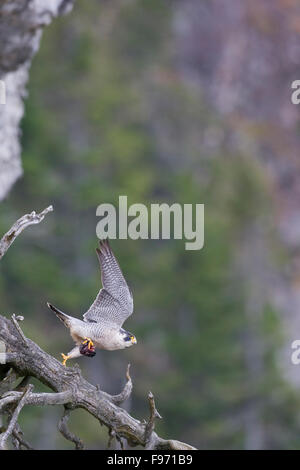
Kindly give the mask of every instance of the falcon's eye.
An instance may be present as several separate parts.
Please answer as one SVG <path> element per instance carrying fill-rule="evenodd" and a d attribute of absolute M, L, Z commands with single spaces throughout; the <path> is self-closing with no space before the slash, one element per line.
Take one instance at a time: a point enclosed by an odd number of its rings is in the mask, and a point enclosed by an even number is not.
<path fill-rule="evenodd" d="M 123 339 L 126 341 L 131 341 L 131 337 L 129 336 L 127 336 Z"/>

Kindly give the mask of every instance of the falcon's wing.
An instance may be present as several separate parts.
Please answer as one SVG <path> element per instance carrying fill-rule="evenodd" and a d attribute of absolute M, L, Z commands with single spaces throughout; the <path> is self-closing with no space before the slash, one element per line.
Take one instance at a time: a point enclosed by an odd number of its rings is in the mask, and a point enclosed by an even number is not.
<path fill-rule="evenodd" d="M 94 302 L 89 309 L 83 316 L 85 322 L 109 322 L 121 327 L 126 319 L 133 313 L 133 301 L 131 292 L 127 284 L 117 261 L 110 247 L 108 240 L 99 241 L 100 248 L 96 249 L 101 269 L 101 275 L 103 287 L 98 294 Z"/>

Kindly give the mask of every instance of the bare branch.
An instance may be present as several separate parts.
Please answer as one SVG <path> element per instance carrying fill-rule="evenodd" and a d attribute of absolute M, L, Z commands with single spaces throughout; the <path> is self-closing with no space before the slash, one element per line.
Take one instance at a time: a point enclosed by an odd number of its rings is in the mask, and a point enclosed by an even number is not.
<path fill-rule="evenodd" d="M 33 385 L 30 384 L 26 389 L 21 398 L 15 410 L 7 428 L 5 432 L 0 435 L 0 449 L 4 449 L 5 447 L 6 442 L 8 438 L 12 433 L 14 429 L 17 422 L 18 417 L 22 409 L 25 404 L 27 396 L 31 391 L 33 389 Z"/>
<path fill-rule="evenodd" d="M 151 391 L 150 391 L 148 395 L 149 404 L 150 412 L 150 416 L 145 428 L 145 437 L 146 449 L 155 449 L 156 444 L 158 439 L 156 434 L 154 433 L 153 433 L 155 426 L 155 418 L 162 419 L 161 415 L 158 412 L 156 408 L 155 403 L 154 397 Z"/>
<path fill-rule="evenodd" d="M 186 443 L 180 442 L 182 441 L 172 440 L 165 440 L 161 439 L 158 443 L 156 447 L 156 449 L 163 450 L 186 450 L 190 451 L 192 450 L 196 450 L 196 448 Z"/>
<path fill-rule="evenodd" d="M 30 378 L 30 376 L 25 376 L 21 381 L 15 388 L 14 391 L 22 391 L 20 392 L 24 391 L 25 387 L 29 384 Z"/>
<path fill-rule="evenodd" d="M 111 445 L 115 437 L 115 431 L 113 429 L 109 428 L 109 433 L 108 431 L 109 437 L 107 447 L 107 449 L 110 449 L 111 447 Z"/>
<path fill-rule="evenodd" d="M 18 443 L 18 448 L 20 448 L 21 450 L 22 447 L 28 450 L 34 450 L 32 446 L 25 440 L 23 436 L 24 436 L 22 431 L 18 423 L 16 423 L 15 427 L 12 433 L 12 434 L 14 438 Z"/>
<path fill-rule="evenodd" d="M 59 393 L 31 393 L 26 395 L 25 405 L 30 405 L 43 406 L 48 405 L 62 405 L 69 403 L 72 399 L 72 395 L 71 390 L 67 390 Z M 4 408 L 13 403 L 18 402 L 21 397 L 22 397 L 23 393 L 18 391 L 12 391 L 4 395 L 0 401 L 0 411 Z"/>
<path fill-rule="evenodd" d="M 120 444 L 121 450 L 124 450 L 124 443 L 122 439 L 116 432 L 116 431 L 111 428 L 109 428 L 109 438 L 107 446 L 107 449 L 110 449 L 112 443 L 114 439 Z"/>
<path fill-rule="evenodd" d="M 13 435 L 13 432 L 12 435 L 12 443 L 15 450 L 20 450 L 21 447 L 20 446 L 19 440 Z"/>
<path fill-rule="evenodd" d="M 45 209 L 39 214 L 34 211 L 29 214 L 23 216 L 15 222 L 8 232 L 4 235 L 0 241 L 0 259 L 2 258 L 16 238 L 24 229 L 30 225 L 40 223 L 44 219 L 45 215 L 54 210 L 51 205 Z"/>
<path fill-rule="evenodd" d="M 15 370 L 11 368 L 10 368 L 6 375 L 5 376 L 2 381 L 0 379 L 0 396 L 12 389 L 14 383 L 18 378 L 19 377 Z"/>
<path fill-rule="evenodd" d="M 27 340 L 19 325 L 17 319 L 20 318 L 15 316 L 17 315 L 13 314 L 12 317 L 12 321 L 14 325 L 19 337 L 23 343 L 27 346 Z"/>
<path fill-rule="evenodd" d="M 146 446 L 145 431 L 145 425 L 131 416 L 123 409 L 113 404 L 113 397 L 86 381 L 82 376 L 79 368 L 66 368 L 57 360 L 49 355 L 31 340 L 27 338 L 28 348 L 15 335 L 15 327 L 11 321 L 0 315 L 0 338 L 6 345 L 8 350 L 7 357 L 9 361 L 8 365 L 14 368 L 20 376 L 29 375 L 36 378 L 52 389 L 56 393 L 30 393 L 26 398 L 26 405 L 45 405 L 68 404 L 74 408 L 83 408 L 98 420 L 116 433 L 119 438 L 125 438 L 131 446 L 136 445 Z M 151 417 L 146 437 L 152 433 L 152 437 L 155 441 L 155 448 L 171 449 L 172 442 L 163 440 L 153 432 Z M 0 410 L 20 400 L 21 392 L 13 391 L 3 396 L 0 402 Z M 153 402 L 150 396 L 149 402 L 152 406 Z"/>
<path fill-rule="evenodd" d="M 84 448 L 83 442 L 76 435 L 69 431 L 67 424 L 69 419 L 71 410 L 69 408 L 65 407 L 63 416 L 61 418 L 58 424 L 58 428 L 62 435 L 68 440 L 74 443 L 75 445 L 76 450 L 80 450 Z"/>
<path fill-rule="evenodd" d="M 119 405 L 121 404 L 128 399 L 131 394 L 133 386 L 129 371 L 130 371 L 130 364 L 128 364 L 126 373 L 126 377 L 127 381 L 124 387 L 124 388 L 120 394 L 112 396 L 111 399 L 114 404 Z"/>
<path fill-rule="evenodd" d="M 124 444 L 122 438 L 116 433 L 115 435 L 116 439 L 120 445 L 122 451 L 123 449 L 124 451 Z"/>

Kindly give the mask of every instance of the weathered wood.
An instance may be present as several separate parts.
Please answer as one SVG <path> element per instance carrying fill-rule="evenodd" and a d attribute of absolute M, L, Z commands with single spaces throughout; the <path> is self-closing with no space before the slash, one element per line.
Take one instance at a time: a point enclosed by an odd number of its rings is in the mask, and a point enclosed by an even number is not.
<path fill-rule="evenodd" d="M 41 1 L 21 0 L 1 0 L 0 5 L 0 79 L 5 83 L 6 95 L 6 104 L 0 104 L 0 201 L 4 198 L 14 183 L 22 174 L 22 168 L 20 156 L 21 152 L 19 127 L 24 109 L 23 100 L 26 95 L 26 86 L 28 79 L 28 73 L 33 56 L 38 51 L 43 29 L 55 17 L 70 10 L 74 0 L 45 0 Z"/>

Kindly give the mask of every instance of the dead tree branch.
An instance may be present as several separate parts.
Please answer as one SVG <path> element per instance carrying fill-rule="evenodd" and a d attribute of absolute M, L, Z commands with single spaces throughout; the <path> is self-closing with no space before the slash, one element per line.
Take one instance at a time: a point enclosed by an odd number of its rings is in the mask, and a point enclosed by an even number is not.
<path fill-rule="evenodd" d="M 150 391 L 148 395 L 149 404 L 150 412 L 150 416 L 145 428 L 145 440 L 146 446 L 145 444 L 146 449 L 154 449 L 156 448 L 157 436 L 154 432 L 155 423 L 155 419 L 158 418 L 158 419 L 162 419 L 161 415 L 158 412 L 155 405 L 154 397 L 151 391 Z"/>
<path fill-rule="evenodd" d="M 16 443 L 14 448 L 21 449 L 23 448 L 29 450 L 34 450 L 32 446 L 24 439 L 24 436 L 22 431 L 18 423 L 16 423 L 15 427 L 12 433 L 12 435 Z"/>
<path fill-rule="evenodd" d="M 31 405 L 41 406 L 50 405 L 64 405 L 70 402 L 72 398 L 72 392 L 68 390 L 58 393 L 31 393 L 26 395 L 26 399 L 24 404 Z M 7 406 L 19 401 L 23 394 L 22 392 L 11 391 L 4 395 L 0 402 L 0 411 Z"/>
<path fill-rule="evenodd" d="M 24 393 L 23 393 L 19 402 L 14 412 L 7 428 L 5 432 L 0 435 L 0 449 L 5 449 L 5 445 L 8 438 L 13 432 L 14 429 L 17 423 L 17 420 L 20 413 L 26 402 L 27 395 L 28 395 L 33 388 L 33 387 L 30 383 L 26 389 Z"/>
<path fill-rule="evenodd" d="M 77 367 L 67 368 L 54 358 L 41 349 L 37 344 L 27 338 L 26 346 L 15 334 L 15 328 L 11 320 L 0 315 L 0 341 L 4 342 L 8 352 L 15 353 L 7 356 L 9 361 L 8 365 L 15 370 L 20 377 L 29 376 L 36 378 L 52 389 L 56 393 L 29 393 L 23 398 L 22 405 L 69 405 L 72 409 L 83 408 L 115 433 L 118 438 L 125 438 L 131 446 L 139 445 L 148 446 L 149 423 L 145 424 L 131 417 L 126 411 L 115 404 L 115 398 L 86 381 Z M 193 449 L 190 445 L 176 441 L 167 441 L 161 438 L 152 430 L 152 448 L 159 449 Z M 22 392 L 11 391 L 3 395 L 0 401 L 0 411 L 19 401 L 22 396 Z"/>
<path fill-rule="evenodd" d="M 64 413 L 58 424 L 58 428 L 62 435 L 68 440 L 74 443 L 75 445 L 76 450 L 80 450 L 84 448 L 83 442 L 82 442 L 80 438 L 79 438 L 69 430 L 67 425 L 70 415 L 71 410 L 69 408 L 65 407 Z"/>
<path fill-rule="evenodd" d="M 140 445 L 150 449 L 184 449 L 191 450 L 196 448 L 178 441 L 161 439 L 154 431 L 154 419 L 159 416 L 155 406 L 153 395 L 149 393 L 150 417 L 147 423 L 142 422 L 134 418 L 122 408 L 118 406 L 128 398 L 132 391 L 132 383 L 128 366 L 126 375 L 127 381 L 123 390 L 120 394 L 112 396 L 86 381 L 82 376 L 79 366 L 65 367 L 57 360 L 41 349 L 35 342 L 25 337 L 15 315 L 11 320 L 0 315 L 0 345 L 4 345 L 5 355 L 5 364 L 0 365 L 4 370 L 0 378 L 0 413 L 7 412 L 11 407 L 16 406 L 8 427 L 0 437 L 0 447 L 4 447 L 5 443 L 10 435 L 17 439 L 16 446 L 27 446 L 17 426 L 18 416 L 23 406 L 32 405 L 44 406 L 49 405 L 65 405 L 65 412 L 58 425 L 60 432 L 69 440 L 75 443 L 76 448 L 83 448 L 82 441 L 68 430 L 67 423 L 71 411 L 77 408 L 84 409 L 110 430 L 110 438 L 115 437 L 123 447 L 122 439 L 126 439 L 130 446 Z M 5 253 L 18 234 L 27 226 L 33 223 L 39 223 L 52 208 L 50 207 L 38 215 L 33 213 L 20 219 L 2 239 L 0 243 L 0 252 Z M 34 377 L 51 389 L 54 393 L 33 393 L 30 385 L 25 386 L 25 392 L 18 389 L 7 390 L 8 383 L 12 386 L 13 381 L 7 378 L 11 373 L 11 378 L 20 377 L 26 378 L 24 384 L 28 381 L 28 377 Z M 9 233 L 12 239 L 5 239 Z"/>
<path fill-rule="evenodd" d="M 111 396 L 111 399 L 114 404 L 119 405 L 121 404 L 128 399 L 131 394 L 133 386 L 129 371 L 130 371 L 130 364 L 128 364 L 126 373 L 126 377 L 127 381 L 121 393 L 117 395 Z"/>
<path fill-rule="evenodd" d="M 20 321 L 20 317 L 19 316 L 17 317 L 14 313 L 12 316 L 12 321 L 19 336 L 19 337 L 24 344 L 27 345 L 27 341 L 26 338 L 23 333 L 18 323 L 18 318 Z M 23 318 L 22 316 L 21 318 Z"/>
<path fill-rule="evenodd" d="M 51 205 L 45 209 L 39 214 L 34 211 L 29 214 L 23 216 L 15 222 L 8 232 L 4 235 L 0 241 L 0 259 L 2 258 L 16 238 L 24 229 L 30 225 L 40 223 L 44 218 L 47 213 L 53 211 L 53 207 Z"/>

